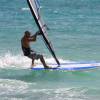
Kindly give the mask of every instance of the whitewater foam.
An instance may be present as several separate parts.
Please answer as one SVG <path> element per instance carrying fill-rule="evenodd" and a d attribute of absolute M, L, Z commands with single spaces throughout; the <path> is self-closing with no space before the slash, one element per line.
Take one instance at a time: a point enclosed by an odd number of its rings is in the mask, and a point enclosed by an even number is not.
<path fill-rule="evenodd" d="M 0 60 L 0 66 L 1 68 L 10 67 L 19 67 L 17 66 L 21 67 L 19 66 L 25 66 L 26 67 L 27 65 L 28 67 L 31 62 L 31 60 L 26 57 L 25 57 L 21 55 L 13 55 L 10 53 L 5 54 L 3 57 L 1 55 Z"/>
<path fill-rule="evenodd" d="M 20 54 L 16 55 L 14 55 L 10 53 L 6 53 L 4 56 L 0 56 L 0 68 L 7 68 L 11 67 L 22 68 L 29 68 L 31 65 L 31 59 L 29 59 L 29 58 L 24 56 Z M 52 58 L 45 58 L 46 62 L 49 63 L 56 63 L 54 59 Z M 73 61 L 67 60 L 68 61 L 61 59 L 58 60 L 63 63 L 68 62 L 69 63 Z M 41 61 L 37 60 L 34 62 L 40 64 L 40 62 Z"/>

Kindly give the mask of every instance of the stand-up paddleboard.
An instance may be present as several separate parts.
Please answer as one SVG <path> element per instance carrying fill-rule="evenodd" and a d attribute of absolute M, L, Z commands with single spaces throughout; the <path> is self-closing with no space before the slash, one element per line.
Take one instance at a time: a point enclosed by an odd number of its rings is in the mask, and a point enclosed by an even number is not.
<path fill-rule="evenodd" d="M 57 67 L 57 64 L 49 64 L 49 66 L 53 67 L 45 70 L 59 70 L 66 71 L 77 70 L 75 71 L 80 70 L 87 70 L 91 69 L 98 68 L 100 67 L 100 63 L 61 63 L 61 66 L 59 67 Z M 44 65 L 39 64 L 30 69 L 35 70 L 44 70 L 46 69 L 42 66 Z"/>

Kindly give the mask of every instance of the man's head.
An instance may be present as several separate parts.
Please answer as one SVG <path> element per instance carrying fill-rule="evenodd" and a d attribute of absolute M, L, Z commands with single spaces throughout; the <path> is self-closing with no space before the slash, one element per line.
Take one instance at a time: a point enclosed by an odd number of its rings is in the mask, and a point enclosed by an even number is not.
<path fill-rule="evenodd" d="M 31 33 L 29 31 L 25 31 L 25 35 L 26 37 L 30 37 Z"/>

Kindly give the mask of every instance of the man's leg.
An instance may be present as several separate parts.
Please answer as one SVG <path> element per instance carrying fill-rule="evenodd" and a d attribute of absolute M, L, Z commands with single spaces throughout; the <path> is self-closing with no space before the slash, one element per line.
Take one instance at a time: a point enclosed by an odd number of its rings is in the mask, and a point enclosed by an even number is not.
<path fill-rule="evenodd" d="M 34 67 L 34 60 L 35 60 L 33 56 L 33 54 L 30 54 L 28 57 L 32 59 L 31 69 L 32 68 Z"/>
<path fill-rule="evenodd" d="M 43 57 L 43 55 L 39 55 L 40 60 L 44 67 L 45 68 L 50 68 L 49 65 L 48 67 Z"/>
<path fill-rule="evenodd" d="M 32 66 L 34 66 L 34 59 L 32 59 Z"/>
<path fill-rule="evenodd" d="M 29 56 L 32 60 L 32 64 L 34 67 L 34 60 L 36 59 L 40 59 L 41 63 L 43 64 L 44 68 L 51 68 L 48 66 L 47 65 L 43 57 L 44 56 L 39 54 L 33 53 L 35 54 L 32 54 Z"/>

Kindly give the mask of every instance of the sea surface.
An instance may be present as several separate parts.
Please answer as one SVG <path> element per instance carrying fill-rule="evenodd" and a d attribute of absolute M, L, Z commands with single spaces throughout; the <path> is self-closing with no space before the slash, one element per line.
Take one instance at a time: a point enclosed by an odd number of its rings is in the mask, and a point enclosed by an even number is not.
<path fill-rule="evenodd" d="M 0 100 L 100 100 L 100 69 L 98 68 L 90 70 L 76 71 L 48 71 L 50 70 L 42 71 L 34 71 L 30 69 L 31 61 L 29 58 L 23 56 L 21 49 L 20 41 L 26 30 L 29 30 L 33 35 L 38 29 L 28 7 L 26 0 L 0 0 Z M 100 62 L 100 0 L 39 0 L 40 2 L 41 14 L 43 18 L 49 29 L 48 32 L 48 37 L 50 41 L 51 41 L 58 59 L 62 62 Z M 42 39 L 38 35 L 37 42 L 31 44 L 32 49 L 38 52 L 43 54 L 47 63 L 55 63 L 51 55 L 45 45 Z M 38 60 L 36 63 L 40 63 Z"/>

